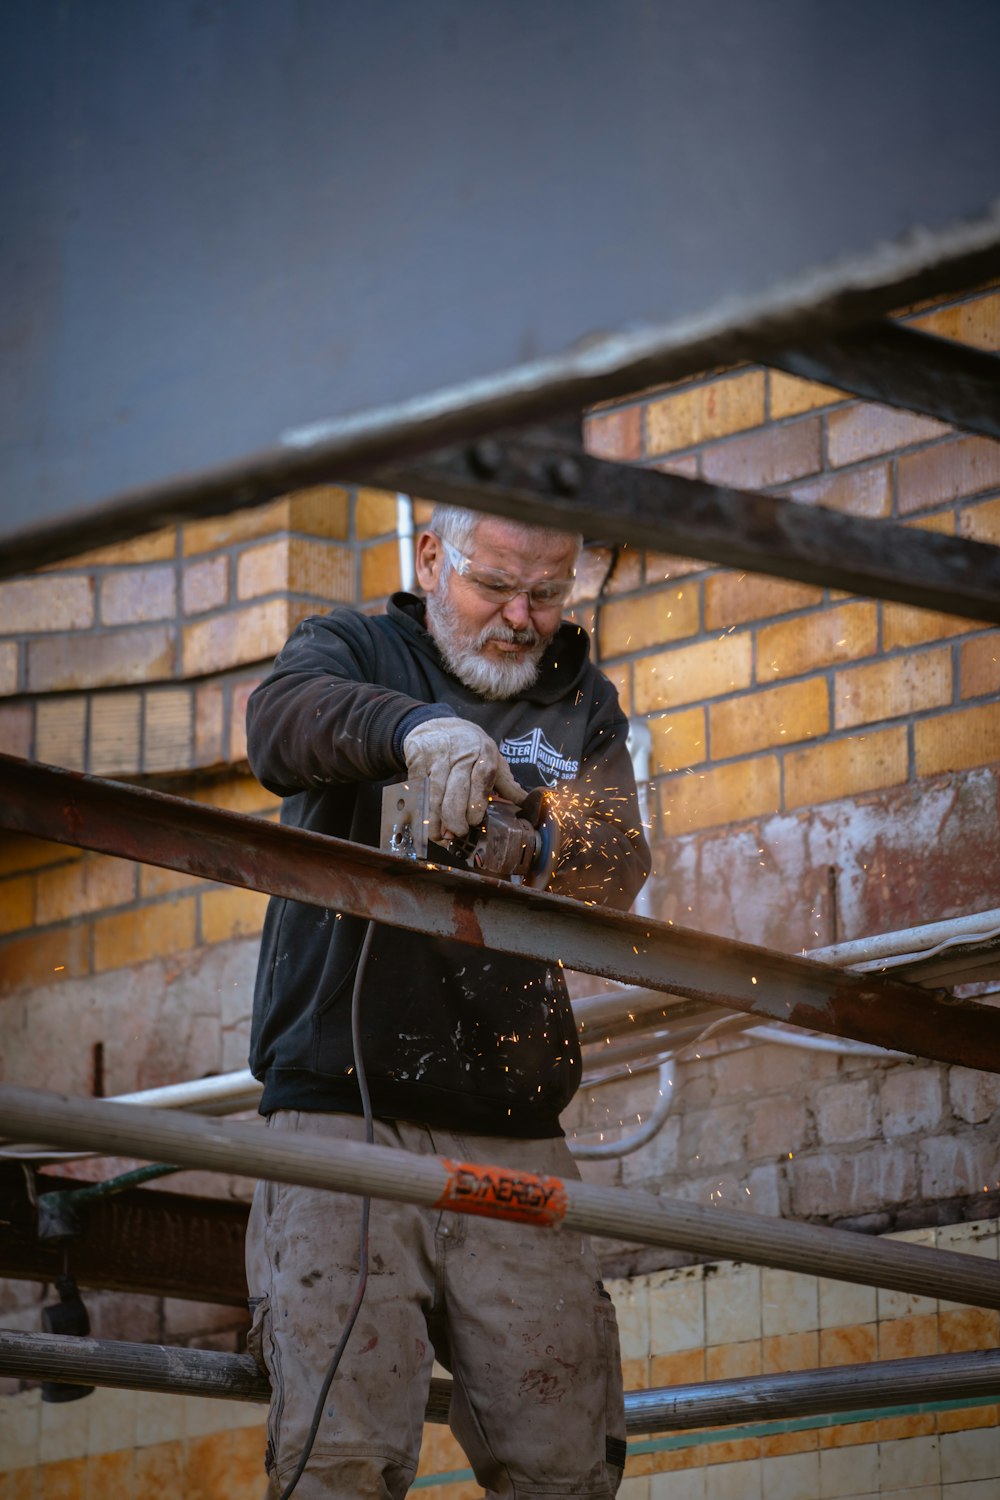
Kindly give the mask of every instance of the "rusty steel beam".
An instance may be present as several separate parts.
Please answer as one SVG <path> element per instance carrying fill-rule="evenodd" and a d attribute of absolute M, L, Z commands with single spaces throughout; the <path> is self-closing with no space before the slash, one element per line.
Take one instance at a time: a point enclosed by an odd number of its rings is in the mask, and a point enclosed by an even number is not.
<path fill-rule="evenodd" d="M 794 375 L 836 387 L 848 393 L 904 409 L 923 413 L 971 432 L 1000 439 L 1000 356 L 887 319 L 816 337 L 768 353 L 766 363 Z"/>
<path fill-rule="evenodd" d="M 0 1214 L 5 1222 L 0 1237 L 0 1276 L 18 1279 L 52 1281 L 68 1266 L 80 1286 L 155 1296 L 167 1296 L 246 1307 L 244 1240 L 248 1208 L 242 1203 L 132 1188 L 91 1203 L 79 1213 L 79 1233 L 67 1240 L 47 1240 L 39 1237 L 37 1202 L 38 1195 L 88 1186 L 76 1180 L 34 1174 L 26 1167 L 6 1163 L 0 1167 Z"/>
<path fill-rule="evenodd" d="M 786 1420 L 805 1416 L 961 1400 L 971 1403 L 1000 1394 L 1000 1351 L 986 1350 L 780 1373 L 625 1392 L 625 1422 L 628 1435 L 747 1423 Z M 251 1356 L 185 1348 L 0 1330 L 0 1374 L 11 1378 L 43 1380 L 264 1403 L 270 1399 L 270 1384 Z M 425 1420 L 438 1423 L 448 1422 L 452 1381 L 433 1378 Z"/>
<path fill-rule="evenodd" d="M 744 492 L 682 476 L 591 457 L 535 435 L 505 435 L 366 471 L 368 483 L 530 523 L 541 524 L 757 572 L 1000 624 L 1000 547 L 878 520 L 859 518 L 763 493 Z"/>
<path fill-rule="evenodd" d="M 740 1011 L 945 1062 L 1000 1072 L 1000 1010 L 875 975 L 856 976 L 801 958 L 477 876 L 470 872 L 423 865 L 371 848 L 90 776 L 0 755 L 0 827 L 358 915 L 390 925 L 566 965 L 615 980 L 718 1004 Z"/>

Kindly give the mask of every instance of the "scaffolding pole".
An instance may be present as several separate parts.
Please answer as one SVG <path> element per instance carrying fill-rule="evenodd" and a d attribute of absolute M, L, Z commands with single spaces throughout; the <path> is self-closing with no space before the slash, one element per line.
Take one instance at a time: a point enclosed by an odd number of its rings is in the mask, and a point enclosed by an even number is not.
<path fill-rule="evenodd" d="M 1000 1265 L 976 1257 L 743 1212 L 662 1199 L 641 1191 L 608 1188 L 508 1169 L 501 1165 L 453 1162 L 441 1157 L 421 1157 L 391 1148 L 298 1135 L 288 1144 L 252 1123 L 227 1123 L 92 1099 L 80 1100 L 45 1092 L 0 1087 L 0 1132 L 51 1144 L 99 1150 L 104 1153 L 375 1197 L 523 1223 L 554 1232 L 563 1227 L 595 1235 L 754 1263 L 991 1308 L 1000 1308 Z"/>
<path fill-rule="evenodd" d="M 990 1350 L 808 1370 L 627 1392 L 625 1396 L 626 1431 L 634 1435 L 761 1421 L 787 1420 L 806 1416 L 962 1400 L 971 1404 L 1000 1395 L 1000 1351 Z M 0 1330 L 0 1374 L 9 1378 L 41 1380 L 262 1403 L 269 1401 L 270 1384 L 251 1356 L 183 1348 Z M 433 1378 L 425 1415 L 428 1422 L 447 1423 L 452 1382 Z"/>

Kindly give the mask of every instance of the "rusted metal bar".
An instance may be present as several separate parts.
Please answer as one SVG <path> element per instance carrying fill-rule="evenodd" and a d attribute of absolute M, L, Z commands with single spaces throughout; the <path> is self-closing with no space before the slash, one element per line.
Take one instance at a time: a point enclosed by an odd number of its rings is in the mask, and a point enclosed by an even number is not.
<path fill-rule="evenodd" d="M 53 1281 L 65 1268 L 67 1254 L 73 1275 L 81 1286 L 157 1296 L 170 1296 L 240 1307 L 246 1307 L 244 1248 L 247 1207 L 242 1203 L 187 1196 L 167 1191 L 132 1189 L 91 1203 L 79 1214 L 80 1232 L 67 1243 L 39 1238 L 37 1200 L 39 1193 L 71 1190 L 85 1185 L 73 1179 L 46 1175 L 35 1177 L 31 1171 L 13 1164 L 0 1164 L 0 1197 L 5 1221 L 0 1239 L 0 1277 Z"/>
<path fill-rule="evenodd" d="M 766 363 L 794 375 L 831 385 L 851 394 L 925 414 L 969 431 L 1000 439 L 1000 360 L 999 356 L 886 319 L 770 351 Z"/>
<path fill-rule="evenodd" d="M 368 471 L 372 483 L 527 522 L 552 526 L 721 564 L 1000 624 L 1000 547 L 882 521 L 859 518 L 763 493 L 743 492 L 681 476 L 573 453 L 540 439 L 508 435 Z"/>
<path fill-rule="evenodd" d="M 972 1402 L 1000 1393 L 1000 1352 L 990 1350 L 826 1368 L 625 1392 L 625 1427 L 630 1436 L 702 1427 L 782 1420 L 818 1414 L 961 1400 Z M 269 1382 L 251 1356 L 167 1346 L 73 1338 L 0 1330 L 0 1374 L 11 1378 L 55 1381 L 263 1403 L 270 1399 Z M 425 1420 L 447 1423 L 452 1382 L 435 1378 L 432 1382 Z"/>
<path fill-rule="evenodd" d="M 599 1236 L 741 1260 L 1000 1309 L 1000 1265 L 985 1259 L 781 1219 L 663 1199 L 644 1192 L 609 1188 L 505 1169 L 502 1165 L 457 1163 L 434 1157 L 419 1157 L 396 1149 L 299 1135 L 287 1142 L 253 1124 L 220 1122 L 93 1099 L 80 1100 L 38 1091 L 0 1087 L 0 1130 L 20 1136 L 45 1136 L 50 1144 L 85 1147 L 119 1155 L 363 1195 L 530 1224 L 543 1234 L 564 1227 Z"/>
<path fill-rule="evenodd" d="M 386 924 L 543 959 L 625 982 L 726 1006 L 741 1011 L 946 1062 L 1000 1072 L 1000 1010 L 873 975 L 856 976 L 800 958 L 480 877 L 470 872 L 427 867 L 369 848 L 151 791 L 0 756 L 0 826 L 19 831 L 375 919 Z"/>

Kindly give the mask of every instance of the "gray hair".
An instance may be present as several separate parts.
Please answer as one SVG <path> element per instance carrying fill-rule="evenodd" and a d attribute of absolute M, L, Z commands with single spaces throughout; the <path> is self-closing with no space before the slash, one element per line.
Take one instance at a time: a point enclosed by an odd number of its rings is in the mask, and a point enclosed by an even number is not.
<path fill-rule="evenodd" d="M 458 551 L 467 554 L 471 551 L 479 523 L 485 518 L 485 513 L 443 504 L 435 504 L 427 527 L 443 540 L 450 542 Z M 583 544 L 582 535 L 527 523 L 510 522 L 521 530 L 549 538 L 568 537 L 574 542 L 575 548 L 573 561 L 574 567 Z M 449 559 L 444 556 L 442 578 L 446 578 L 450 567 Z"/>

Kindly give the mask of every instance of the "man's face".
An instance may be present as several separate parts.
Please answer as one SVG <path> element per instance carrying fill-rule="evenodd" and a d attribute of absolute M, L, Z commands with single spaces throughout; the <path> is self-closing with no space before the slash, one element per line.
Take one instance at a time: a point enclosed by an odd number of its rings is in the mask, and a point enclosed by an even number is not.
<path fill-rule="evenodd" d="M 541 656 L 559 626 L 566 589 L 557 587 L 571 579 L 576 550 L 573 537 L 522 528 L 498 518 L 484 517 L 477 525 L 467 556 L 453 552 L 433 532 L 422 533 L 417 546 L 416 575 L 427 596 L 427 625 L 451 671 L 471 689 L 492 700 L 516 697 L 535 681 Z"/>

